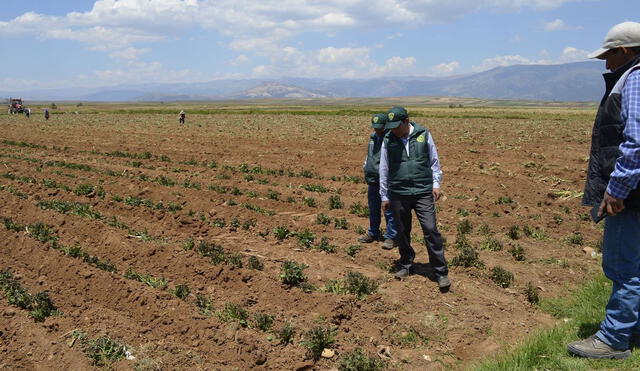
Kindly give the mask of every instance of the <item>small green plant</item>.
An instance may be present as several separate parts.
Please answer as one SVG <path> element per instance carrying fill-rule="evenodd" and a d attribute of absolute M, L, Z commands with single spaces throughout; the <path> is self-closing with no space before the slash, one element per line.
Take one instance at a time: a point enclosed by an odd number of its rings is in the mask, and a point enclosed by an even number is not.
<path fill-rule="evenodd" d="M 512 198 L 507 196 L 502 196 L 498 198 L 498 200 L 494 203 L 498 205 L 506 204 L 510 204 L 514 202 Z"/>
<path fill-rule="evenodd" d="M 209 258 L 212 264 L 218 264 L 226 261 L 226 252 L 224 248 L 220 245 L 214 243 L 210 243 L 205 241 L 201 241 L 198 245 L 197 250 L 198 253 L 203 256 Z"/>
<path fill-rule="evenodd" d="M 79 184 L 74 191 L 75 194 L 79 196 L 86 196 L 91 194 L 94 190 L 94 189 L 93 185 L 89 184 Z"/>
<path fill-rule="evenodd" d="M 331 220 L 331 217 L 328 216 L 323 213 L 319 213 L 316 218 L 316 223 L 322 225 L 326 225 L 330 224 Z"/>
<path fill-rule="evenodd" d="M 484 268 L 484 262 L 480 258 L 478 252 L 470 246 L 465 246 L 460 249 L 460 253 L 452 259 L 450 264 L 453 266 L 469 267 Z"/>
<path fill-rule="evenodd" d="M 196 299 L 195 303 L 196 305 L 200 310 L 200 311 L 203 315 L 210 316 L 213 312 L 213 303 L 212 299 L 206 296 L 199 294 L 197 296 L 196 294 Z"/>
<path fill-rule="evenodd" d="M 248 319 L 249 315 L 247 311 L 238 304 L 232 303 L 227 302 L 222 312 L 217 313 L 217 315 L 222 321 L 227 322 L 237 322 L 240 326 L 244 327 L 248 327 Z"/>
<path fill-rule="evenodd" d="M 503 249 L 503 243 L 498 240 L 494 237 L 490 235 L 486 236 L 480 247 L 483 250 L 495 251 L 499 251 Z"/>
<path fill-rule="evenodd" d="M 346 248 L 346 252 L 351 258 L 355 257 L 358 252 L 359 251 L 363 248 L 362 247 L 361 245 L 351 245 Z"/>
<path fill-rule="evenodd" d="M 358 201 L 357 201 L 350 206 L 350 213 L 355 215 L 359 217 L 369 217 L 369 211 L 368 206 L 365 205 Z"/>
<path fill-rule="evenodd" d="M 485 235 L 483 236 L 489 235 L 492 233 L 490 228 L 488 224 L 487 223 L 483 223 L 479 228 L 478 231 L 481 235 Z"/>
<path fill-rule="evenodd" d="M 298 263 L 293 261 L 285 261 L 282 266 L 280 275 L 279 276 L 280 280 L 286 285 L 291 286 L 299 286 L 308 280 L 308 277 L 303 273 L 304 269 L 308 268 L 308 265 L 302 263 Z"/>
<path fill-rule="evenodd" d="M 507 235 L 510 239 L 514 240 L 518 240 L 520 237 L 520 230 L 519 226 L 513 225 L 512 225 L 507 233 Z"/>
<path fill-rule="evenodd" d="M 251 228 L 256 226 L 257 224 L 257 220 L 254 218 L 252 218 L 247 220 L 242 223 L 242 229 L 244 230 L 248 230 Z"/>
<path fill-rule="evenodd" d="M 459 208 L 458 209 L 456 213 L 456 214 L 460 216 L 465 217 L 469 216 L 469 211 L 465 209 Z"/>
<path fill-rule="evenodd" d="M 333 195 L 329 197 L 329 208 L 330 210 L 337 209 L 341 209 L 344 207 L 344 203 L 341 200 L 339 195 Z"/>
<path fill-rule="evenodd" d="M 525 289 L 525 295 L 527 299 L 527 301 L 533 304 L 538 304 L 540 301 L 539 293 L 539 289 L 536 287 L 530 282 L 528 282 Z"/>
<path fill-rule="evenodd" d="M 509 251 L 513 257 L 516 261 L 524 261 L 526 260 L 525 251 L 523 247 L 518 244 L 513 244 L 509 250 Z"/>
<path fill-rule="evenodd" d="M 261 313 L 255 313 L 254 316 L 254 321 L 255 327 L 261 330 L 262 331 L 267 332 L 271 330 L 273 324 L 274 318 L 272 315 Z"/>
<path fill-rule="evenodd" d="M 286 322 L 281 328 L 276 331 L 276 335 L 279 340 L 280 340 L 280 343 L 286 345 L 292 343 L 294 337 L 295 331 L 293 327 L 290 323 Z"/>
<path fill-rule="evenodd" d="M 499 286 L 503 288 L 507 288 L 513 283 L 514 279 L 514 274 L 499 266 L 496 266 L 491 269 L 491 279 Z"/>
<path fill-rule="evenodd" d="M 337 249 L 335 245 L 331 245 L 329 242 L 329 238 L 325 236 L 324 235 L 321 239 L 320 243 L 314 246 L 314 249 L 320 250 L 329 253 L 335 253 Z"/>
<path fill-rule="evenodd" d="M 348 271 L 345 281 L 347 291 L 355 295 L 360 298 L 373 293 L 377 290 L 378 286 L 376 282 L 365 276 L 361 273 L 352 271 Z"/>
<path fill-rule="evenodd" d="M 249 269 L 252 269 L 261 271 L 264 269 L 264 265 L 257 256 L 250 256 L 248 259 L 248 263 L 247 265 Z"/>
<path fill-rule="evenodd" d="M 346 290 L 344 281 L 336 279 L 337 280 L 328 280 L 325 284 L 324 291 L 327 292 L 334 294 L 341 295 L 347 292 L 346 291 Z"/>
<path fill-rule="evenodd" d="M 85 333 L 74 332 L 75 337 L 81 340 L 83 352 L 92 360 L 94 365 L 99 367 L 104 366 L 108 366 L 112 363 L 125 357 L 126 353 L 126 347 L 117 342 L 117 341 L 105 336 L 90 340 L 87 340 Z"/>
<path fill-rule="evenodd" d="M 310 248 L 312 247 L 315 240 L 315 234 L 311 231 L 309 229 L 305 229 L 301 232 L 296 233 L 297 238 L 300 245 L 305 248 Z"/>
<path fill-rule="evenodd" d="M 528 225 L 525 225 L 523 229 L 523 234 L 524 232 L 525 236 L 533 238 L 537 240 L 543 241 L 548 239 L 548 237 L 544 230 L 540 229 L 537 227 L 533 228 Z"/>
<path fill-rule="evenodd" d="M 341 217 L 343 218 L 335 218 L 334 221 L 334 225 L 335 229 L 338 229 L 347 230 L 349 226 L 348 222 L 345 217 Z"/>
<path fill-rule="evenodd" d="M 269 189 L 267 193 L 267 198 L 278 201 L 279 200 L 281 195 L 279 192 Z"/>
<path fill-rule="evenodd" d="M 473 228 L 471 222 L 467 219 L 463 219 L 462 221 L 458 223 L 457 228 L 457 232 L 459 236 L 467 234 L 471 232 Z"/>
<path fill-rule="evenodd" d="M 152 276 L 148 274 L 142 274 L 134 271 L 130 266 L 126 273 L 125 271 L 124 278 L 131 279 L 145 284 L 148 286 L 155 288 L 164 289 L 168 286 L 168 282 L 164 277 L 158 278 Z"/>
<path fill-rule="evenodd" d="M 190 293 L 190 288 L 185 284 L 179 284 L 172 290 L 170 290 L 171 293 L 177 297 L 183 300 L 187 298 Z"/>
<path fill-rule="evenodd" d="M 315 198 L 311 197 L 304 197 L 303 200 L 303 202 L 306 206 L 315 208 L 316 206 L 317 208 L 317 202 Z"/>
<path fill-rule="evenodd" d="M 27 227 L 28 232 L 32 237 L 41 242 L 46 243 L 51 242 L 55 243 L 58 239 L 51 227 L 48 226 L 40 222 L 36 222 Z"/>
<path fill-rule="evenodd" d="M 574 232 L 574 233 L 567 237 L 567 242 L 571 244 L 576 245 L 582 246 L 584 243 L 584 237 L 582 233 L 578 231 Z"/>
<path fill-rule="evenodd" d="M 358 348 L 356 350 L 346 353 L 339 358 L 338 365 L 338 371 L 380 371 L 384 370 L 385 366 L 384 362 L 372 356 L 369 356 L 364 353 L 362 349 Z"/>
<path fill-rule="evenodd" d="M 195 247 L 195 243 L 193 238 L 191 237 L 189 237 L 183 244 L 182 246 L 183 250 L 187 250 L 187 251 L 191 250 Z"/>
<path fill-rule="evenodd" d="M 359 225 L 356 225 L 354 229 L 356 233 L 356 234 L 361 235 L 367 233 L 366 229 L 363 227 Z"/>
<path fill-rule="evenodd" d="M 315 360 L 319 359 L 321 355 L 323 350 L 330 347 L 335 342 L 335 338 L 336 332 L 334 329 L 318 327 L 314 327 L 304 335 L 304 340 L 300 344 L 308 348 L 310 356 Z"/>
<path fill-rule="evenodd" d="M 289 229 L 285 226 L 276 226 L 272 231 L 275 237 L 280 241 L 282 241 L 290 237 L 292 234 Z"/>

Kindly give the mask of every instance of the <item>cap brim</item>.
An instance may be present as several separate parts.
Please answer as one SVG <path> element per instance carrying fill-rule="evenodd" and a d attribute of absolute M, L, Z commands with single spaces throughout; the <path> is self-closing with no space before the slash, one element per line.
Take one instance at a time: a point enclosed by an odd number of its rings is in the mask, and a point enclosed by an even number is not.
<path fill-rule="evenodd" d="M 380 129 L 385 127 L 385 124 L 372 124 L 371 127 L 375 129 Z"/>
<path fill-rule="evenodd" d="M 385 125 L 385 129 L 393 129 L 398 127 L 404 121 L 394 121 L 392 122 L 387 122 Z"/>
<path fill-rule="evenodd" d="M 603 48 L 599 48 L 599 49 L 587 55 L 589 56 L 586 56 L 590 59 L 604 59 L 604 57 L 603 57 L 606 52 L 610 50 L 611 49 Z"/>

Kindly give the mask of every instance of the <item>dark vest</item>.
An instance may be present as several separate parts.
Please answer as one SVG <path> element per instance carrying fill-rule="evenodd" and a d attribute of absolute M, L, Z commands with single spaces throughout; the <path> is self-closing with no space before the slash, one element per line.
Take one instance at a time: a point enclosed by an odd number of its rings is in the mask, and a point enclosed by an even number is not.
<path fill-rule="evenodd" d="M 378 137 L 377 133 L 373 133 L 370 138 L 368 146 L 368 150 L 365 167 L 364 168 L 365 180 L 367 184 L 375 184 L 379 183 L 379 172 L 380 152 L 382 145 L 383 137 Z"/>
<path fill-rule="evenodd" d="M 591 149 L 586 182 L 582 201 L 583 205 L 594 206 L 601 203 L 609 181 L 611 173 L 614 171 L 617 158 L 621 155 L 619 148 L 620 144 L 624 141 L 623 132 L 626 123 L 621 120 L 621 91 L 630 69 L 640 63 L 640 57 L 638 57 L 613 72 L 603 74 L 606 86 L 606 92 L 601 101 L 595 120 L 592 133 Z M 640 189 L 634 189 L 625 200 L 625 206 L 634 209 L 640 209 Z"/>
<path fill-rule="evenodd" d="M 409 149 L 410 157 L 407 155 L 403 141 L 390 132 L 385 136 L 388 164 L 388 192 L 393 195 L 418 195 L 431 192 L 433 188 L 433 179 L 431 167 L 431 161 L 428 143 L 429 130 L 415 123 L 410 123 L 414 126 L 414 130 L 409 137 Z"/>

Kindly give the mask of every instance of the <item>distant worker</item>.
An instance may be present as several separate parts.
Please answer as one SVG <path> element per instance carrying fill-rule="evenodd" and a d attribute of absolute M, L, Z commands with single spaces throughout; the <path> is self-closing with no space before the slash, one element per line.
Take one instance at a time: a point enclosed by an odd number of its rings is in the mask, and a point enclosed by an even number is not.
<path fill-rule="evenodd" d="M 48 120 L 50 116 L 49 111 L 49 110 L 45 108 L 44 114 L 45 120 L 49 121 Z"/>
<path fill-rule="evenodd" d="M 358 242 L 363 243 L 370 243 L 380 240 L 381 208 L 381 204 L 379 174 L 380 152 L 385 133 L 385 126 L 387 115 L 383 113 L 373 115 L 371 127 L 375 130 L 370 137 L 368 144 L 368 150 L 364 165 L 364 172 L 365 180 L 368 186 L 368 192 L 367 192 L 369 212 L 369 228 L 367 234 L 358 238 Z M 386 226 L 382 248 L 385 249 L 391 249 L 395 246 L 394 239 L 396 235 L 392 211 L 389 209 L 384 211 Z"/>
<path fill-rule="evenodd" d="M 185 120 L 186 114 L 184 110 L 181 110 L 179 114 L 179 123 L 181 124 L 185 124 Z"/>
<path fill-rule="evenodd" d="M 612 72 L 603 74 L 606 90 L 595 118 L 587 176 L 582 204 L 591 207 L 595 222 L 605 215 L 602 251 L 602 266 L 604 273 L 613 283 L 610 297 L 605 309 L 605 316 L 599 327 L 599 331 L 586 339 L 568 344 L 568 351 L 575 355 L 588 358 L 628 358 L 631 354 L 630 348 L 640 346 L 640 169 L 640 22 L 624 22 L 611 27 L 606 36 L 602 47 L 592 53 L 588 57 L 605 60 L 607 69 Z"/>
<path fill-rule="evenodd" d="M 30 118 L 31 112 L 30 108 L 26 108 L 25 110 L 24 108 L 24 111 L 26 118 Z"/>
<path fill-rule="evenodd" d="M 380 193 L 384 211 L 392 209 L 394 221 L 397 231 L 396 241 L 399 247 L 400 258 L 395 277 L 400 279 L 411 275 L 415 252 L 411 245 L 412 211 L 414 209 L 422 230 L 430 264 L 435 274 L 435 278 L 441 291 L 446 292 L 451 285 L 448 275 L 448 268 L 444 253 L 443 239 L 437 227 L 435 204 L 441 197 L 440 185 L 442 178 L 442 173 L 436 147 L 430 132 L 427 128 L 410 121 L 406 108 L 395 106 L 388 111 L 385 127 L 390 130 L 385 137 L 381 149 L 379 170 L 380 180 Z"/>

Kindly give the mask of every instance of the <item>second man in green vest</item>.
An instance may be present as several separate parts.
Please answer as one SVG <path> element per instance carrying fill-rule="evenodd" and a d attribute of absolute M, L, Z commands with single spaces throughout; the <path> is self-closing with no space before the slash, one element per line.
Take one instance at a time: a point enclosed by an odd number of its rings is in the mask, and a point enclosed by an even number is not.
<path fill-rule="evenodd" d="M 368 186 L 369 228 L 367 234 L 358 238 L 358 242 L 365 243 L 369 243 L 380 240 L 381 208 L 381 201 L 379 189 L 379 173 L 380 151 L 385 133 L 385 126 L 387 115 L 383 113 L 373 115 L 371 126 L 374 130 L 369 139 L 367 156 L 364 163 L 364 173 L 366 182 Z M 382 247 L 385 249 L 392 249 L 395 245 L 394 241 L 396 234 L 392 213 L 389 209 L 384 211 L 386 226 Z"/>

